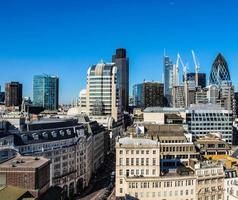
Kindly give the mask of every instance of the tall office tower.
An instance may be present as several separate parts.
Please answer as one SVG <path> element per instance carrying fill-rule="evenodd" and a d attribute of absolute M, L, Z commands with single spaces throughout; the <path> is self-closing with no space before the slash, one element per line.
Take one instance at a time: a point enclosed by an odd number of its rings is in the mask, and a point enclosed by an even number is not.
<path fill-rule="evenodd" d="M 186 105 L 185 99 L 185 95 L 184 86 L 173 86 L 172 92 L 173 102 L 173 107 L 176 108 L 184 108 Z"/>
<path fill-rule="evenodd" d="M 219 53 L 216 58 L 212 66 L 212 70 L 211 68 L 209 83 L 211 84 L 215 84 L 219 86 L 220 87 L 222 81 L 230 81 L 230 74 L 227 63 L 225 59 L 222 55 L 223 54 Z"/>
<path fill-rule="evenodd" d="M 5 86 L 5 103 L 6 107 L 16 106 L 20 106 L 22 102 L 22 84 L 21 84 L 18 82 L 9 82 L 11 83 L 6 83 Z"/>
<path fill-rule="evenodd" d="M 200 88 L 205 88 L 206 86 L 206 74 L 204 73 L 198 73 L 198 86 L 202 87 Z M 196 75 L 196 73 L 187 73 L 187 81 L 193 85 L 193 83 L 196 87 L 195 79 Z"/>
<path fill-rule="evenodd" d="M 143 83 L 134 85 L 133 89 L 133 93 L 135 101 L 135 106 L 138 107 L 144 108 L 151 107 L 163 107 L 164 105 L 164 84 L 156 82 L 145 82 Z"/>
<path fill-rule="evenodd" d="M 238 115 L 238 92 L 235 92 L 234 94 L 234 98 L 235 104 L 234 103 L 235 106 L 235 110 L 234 108 L 235 112 L 233 113 L 235 116 L 236 118 Z"/>
<path fill-rule="evenodd" d="M 164 56 L 164 93 L 168 103 L 168 105 L 172 105 L 172 94 L 173 78 L 173 64 L 169 57 L 168 56 Z"/>
<path fill-rule="evenodd" d="M 45 75 L 35 75 L 33 79 L 33 103 L 35 106 L 39 106 L 42 107 L 47 110 L 56 110 L 58 109 L 59 95 L 59 78 L 55 76 Z"/>
<path fill-rule="evenodd" d="M 121 122 L 122 118 L 122 112 L 120 95 L 119 90 L 120 85 L 118 82 L 118 76 L 119 74 L 115 63 L 105 63 L 101 62 L 89 68 L 87 74 L 87 80 L 86 99 L 87 113 L 90 117 L 92 115 L 101 116 L 105 115 L 108 116 L 112 116 L 116 122 Z"/>
<path fill-rule="evenodd" d="M 125 109 L 126 111 L 128 110 L 129 98 L 129 58 L 127 58 L 126 51 L 126 49 L 122 48 L 118 48 L 120 49 L 116 49 L 116 54 L 112 56 L 112 62 L 116 64 L 118 73 L 118 81 L 120 88 L 120 95 L 122 108 L 123 112 Z"/>

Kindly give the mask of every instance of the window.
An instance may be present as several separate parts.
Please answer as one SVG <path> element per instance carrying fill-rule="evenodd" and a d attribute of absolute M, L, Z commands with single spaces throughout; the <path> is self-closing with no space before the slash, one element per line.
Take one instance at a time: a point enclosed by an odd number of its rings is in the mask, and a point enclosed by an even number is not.
<path fill-rule="evenodd" d="M 149 175 L 149 169 L 146 169 L 146 175 Z"/>
<path fill-rule="evenodd" d="M 126 158 L 126 165 L 129 165 L 129 158 Z"/>
<path fill-rule="evenodd" d="M 134 165 L 134 158 L 131 158 L 131 165 Z"/>
<path fill-rule="evenodd" d="M 149 154 L 149 150 L 146 150 L 146 154 Z"/>
<path fill-rule="evenodd" d="M 156 158 L 153 158 L 153 165 L 156 165 Z"/>
<path fill-rule="evenodd" d="M 119 171 L 119 175 L 123 175 L 123 170 L 121 168 Z"/>
<path fill-rule="evenodd" d="M 154 175 L 156 174 L 156 170 L 154 168 L 152 171 L 153 176 Z"/>
<path fill-rule="evenodd" d="M 120 158 L 119 161 L 119 165 L 123 165 L 123 158 Z"/>
<path fill-rule="evenodd" d="M 123 188 L 120 188 L 120 193 L 123 193 Z"/>
<path fill-rule="evenodd" d="M 123 154 L 123 150 L 120 150 L 120 154 Z"/>
<path fill-rule="evenodd" d="M 139 158 L 136 158 L 136 165 L 139 165 Z"/>
<path fill-rule="evenodd" d="M 153 154 L 156 154 L 156 150 L 153 150 Z"/>
<path fill-rule="evenodd" d="M 144 158 L 141 158 L 141 165 L 144 165 Z"/>
<path fill-rule="evenodd" d="M 136 154 L 139 154 L 139 150 L 136 150 Z"/>
<path fill-rule="evenodd" d="M 146 164 L 148 167 L 149 163 L 149 158 L 146 158 Z"/>
<path fill-rule="evenodd" d="M 120 179 L 120 184 L 123 184 L 123 179 Z"/>

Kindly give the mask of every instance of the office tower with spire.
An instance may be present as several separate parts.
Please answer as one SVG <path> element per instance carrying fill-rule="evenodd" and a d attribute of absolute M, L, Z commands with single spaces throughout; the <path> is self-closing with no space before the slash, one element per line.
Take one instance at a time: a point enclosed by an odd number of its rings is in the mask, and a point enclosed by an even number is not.
<path fill-rule="evenodd" d="M 120 89 L 120 83 L 118 83 L 118 77 L 119 73 L 117 67 L 115 63 L 105 63 L 102 61 L 97 64 L 92 66 L 88 69 L 87 76 L 86 100 L 86 111 L 89 116 L 111 116 L 117 122 L 122 122 L 122 114 L 120 92 L 119 87 Z"/>
<path fill-rule="evenodd" d="M 173 79 L 173 64 L 169 57 L 165 55 L 164 56 L 164 93 L 166 100 L 167 98 L 168 105 L 171 105 L 172 103 L 172 95 Z"/>
<path fill-rule="evenodd" d="M 215 84 L 219 86 L 217 87 L 220 87 L 222 82 L 224 81 L 228 81 L 229 82 L 231 80 L 230 75 L 229 68 L 228 70 L 228 65 L 225 59 L 221 53 L 219 53 L 215 59 L 215 61 L 213 63 L 210 74 L 209 83 L 211 84 Z"/>
<path fill-rule="evenodd" d="M 58 109 L 59 99 L 59 78 L 55 76 L 45 75 L 35 75 L 33 78 L 33 103 L 35 106 L 39 106 L 42 107 L 47 110 L 56 110 Z"/>
<path fill-rule="evenodd" d="M 129 95 L 129 58 L 127 58 L 126 49 L 122 48 L 118 48 L 117 50 L 116 48 L 116 54 L 112 56 L 112 62 L 117 66 L 118 76 L 118 82 L 120 90 L 120 94 L 122 110 L 128 111 Z"/>

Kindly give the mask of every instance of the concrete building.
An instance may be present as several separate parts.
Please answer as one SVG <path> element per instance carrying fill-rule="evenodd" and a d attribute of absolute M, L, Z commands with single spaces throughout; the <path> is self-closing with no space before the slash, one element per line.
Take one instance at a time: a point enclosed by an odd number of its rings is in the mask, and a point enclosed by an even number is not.
<path fill-rule="evenodd" d="M 92 116 L 90 115 L 103 116 L 112 116 L 116 122 L 122 122 L 122 111 L 120 93 L 120 86 L 118 80 L 118 76 L 119 76 L 117 68 L 114 63 L 105 63 L 101 62 L 96 65 L 94 65 L 88 69 L 87 78 L 86 107 L 87 105 L 87 115 Z"/>
<path fill-rule="evenodd" d="M 176 116 L 174 115 L 178 116 L 175 118 L 177 118 L 176 122 L 173 120 L 176 123 L 181 123 L 181 119 L 184 123 L 185 122 L 186 116 L 185 109 L 183 108 L 179 108 L 161 107 L 147 107 L 143 112 L 143 116 L 145 124 L 146 123 L 163 124 L 169 123 L 172 122 L 167 119 L 170 118 L 171 120 L 171 115 Z"/>
<path fill-rule="evenodd" d="M 22 84 L 21 84 L 18 82 L 9 82 L 11 83 L 6 83 L 5 86 L 5 106 L 8 107 L 17 107 L 21 106 L 22 100 Z"/>
<path fill-rule="evenodd" d="M 220 133 L 222 137 L 226 142 L 231 143 L 232 143 L 233 125 L 232 126 L 233 120 L 232 110 L 226 110 L 220 106 L 215 104 L 198 104 L 196 105 L 192 105 L 188 108 L 186 110 L 186 122 L 188 125 L 188 131 L 194 135 L 195 136 L 202 136 L 206 135 L 210 133 Z"/>
<path fill-rule="evenodd" d="M 0 164 L 0 185 L 8 186 L 12 186 L 20 188 L 25 189 L 31 193 L 34 197 L 38 197 L 42 195 L 50 186 L 50 177 L 51 179 L 50 170 L 50 162 L 49 160 L 42 157 L 17 156 Z"/>
<path fill-rule="evenodd" d="M 52 186 L 60 186 L 63 190 L 63 198 L 70 197 L 70 198 L 76 193 L 81 192 L 84 188 L 88 186 L 93 170 L 94 162 L 98 162 L 93 157 L 95 154 L 93 146 L 94 144 L 96 152 L 103 152 L 103 156 L 104 141 L 100 139 L 102 150 L 98 150 L 97 140 L 95 135 L 102 133 L 96 124 L 89 129 L 84 123 L 78 123 L 78 119 L 52 119 L 48 118 L 26 124 L 25 130 L 12 133 L 8 131 L 8 135 L 14 135 L 14 143 L 13 147 L 22 155 L 26 156 L 43 157 L 51 160 L 52 165 L 51 170 L 52 178 L 50 179 Z M 11 147 L 13 145 L 9 143 Z M 6 144 L 4 148 L 7 148 Z M 101 153 L 99 157 L 101 159 Z"/>
<path fill-rule="evenodd" d="M 79 98 L 79 105 L 78 105 L 81 112 L 82 113 L 86 113 L 87 112 L 86 107 L 87 104 L 86 103 L 87 98 L 86 97 L 86 93 L 87 95 L 86 89 L 84 89 L 80 91 Z"/>
<path fill-rule="evenodd" d="M 145 82 L 143 83 L 134 85 L 133 90 L 133 94 L 135 101 L 135 106 L 137 107 L 144 108 L 142 109 L 149 107 L 156 107 L 160 106 L 163 107 L 164 105 L 164 86 L 162 83 L 154 82 Z"/>
<path fill-rule="evenodd" d="M 229 145 L 226 141 L 222 140 L 220 135 L 218 134 L 207 134 L 209 135 L 199 137 L 195 140 L 195 144 L 202 156 L 207 156 L 208 159 L 210 155 L 231 155 L 231 149 L 232 151 L 230 144 Z"/>
<path fill-rule="evenodd" d="M 196 199 L 196 178 L 193 171 L 188 168 L 181 168 L 176 170 L 168 171 L 160 171 L 160 160 L 159 156 L 160 152 L 159 142 L 152 140 L 148 139 L 132 138 L 122 138 L 117 142 L 116 149 L 116 197 L 129 197 L 137 199 L 145 200 L 150 199 L 166 199 L 170 200 L 179 199 L 183 200 L 186 199 Z"/>
<path fill-rule="evenodd" d="M 185 108 L 186 104 L 185 95 L 185 91 L 184 86 L 173 86 L 172 91 L 172 100 L 173 98 L 172 103 L 173 107 L 178 108 Z"/>
<path fill-rule="evenodd" d="M 224 184 L 224 178 L 225 176 L 222 163 L 217 162 L 209 161 L 206 161 L 202 162 L 196 163 L 194 167 L 196 176 L 197 176 L 197 185 L 196 189 L 197 199 L 200 200 L 212 199 L 217 200 L 223 200 L 224 198 L 224 189 L 225 191 Z"/>
<path fill-rule="evenodd" d="M 118 48 L 120 49 L 116 49 L 116 54 L 112 56 L 112 61 L 117 67 L 118 72 L 119 74 L 118 79 L 120 90 L 120 94 L 122 110 L 124 111 L 128 111 L 129 97 L 129 58 L 128 58 L 126 53 L 126 49 L 122 48 Z"/>
<path fill-rule="evenodd" d="M 42 107 L 47 110 L 56 110 L 58 109 L 59 101 L 59 78 L 55 76 L 45 75 L 37 75 L 33 77 L 33 103 L 35 106 L 39 106 Z"/>
<path fill-rule="evenodd" d="M 224 196 L 224 200 L 237 200 L 238 198 L 238 179 L 237 172 L 234 170 L 225 170 L 224 189 L 225 188 Z"/>
<path fill-rule="evenodd" d="M 206 86 L 206 74 L 204 73 L 198 73 L 198 86 L 202 87 L 200 88 L 205 88 Z M 196 80 L 195 76 L 196 78 L 196 73 L 187 73 L 186 76 L 187 76 L 187 80 L 191 83 L 192 82 L 194 82 L 195 87 L 196 86 L 195 81 L 196 81 L 195 78 Z"/>

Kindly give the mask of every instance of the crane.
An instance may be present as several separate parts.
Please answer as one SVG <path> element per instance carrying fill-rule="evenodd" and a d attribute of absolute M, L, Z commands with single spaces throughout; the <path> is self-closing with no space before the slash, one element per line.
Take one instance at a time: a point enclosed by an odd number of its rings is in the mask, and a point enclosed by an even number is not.
<path fill-rule="evenodd" d="M 195 82 L 197 88 L 198 86 L 198 73 L 200 68 L 199 64 L 196 59 L 195 53 L 192 49 L 191 53 L 192 51 L 192 55 L 195 66 Z"/>

